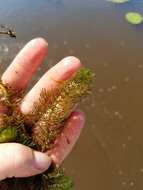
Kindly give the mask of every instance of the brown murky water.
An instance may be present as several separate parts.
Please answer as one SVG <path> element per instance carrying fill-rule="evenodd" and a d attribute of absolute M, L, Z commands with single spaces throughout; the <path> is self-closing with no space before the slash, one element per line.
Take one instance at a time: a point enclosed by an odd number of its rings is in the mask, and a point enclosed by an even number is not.
<path fill-rule="evenodd" d="M 49 49 L 48 64 L 45 63 L 33 81 L 38 80 L 38 77 L 50 67 L 65 56 L 72 55 L 79 57 L 84 65 L 88 66 L 95 70 L 96 76 L 95 88 L 92 95 L 86 104 L 82 106 L 86 113 L 87 120 L 85 128 L 77 145 L 70 156 L 66 160 L 65 165 L 70 175 L 75 179 L 76 185 L 76 190 L 86 190 L 90 189 L 105 190 L 139 190 L 143 189 L 143 99 L 143 25 L 136 27 L 130 25 L 124 20 L 124 16 L 127 11 L 138 11 L 143 13 L 143 1 L 132 0 L 132 2 L 121 5 L 117 5 L 110 3 L 105 0 L 74 0 L 70 1 L 62 0 L 12 0 L 5 0 L 0 6 L 0 23 L 15 26 L 17 33 L 17 39 L 12 39 L 5 36 L 0 38 L 0 55 L 1 53 L 0 63 L 4 70 L 21 47 L 32 38 L 41 36 L 47 39 L 49 43 Z"/>

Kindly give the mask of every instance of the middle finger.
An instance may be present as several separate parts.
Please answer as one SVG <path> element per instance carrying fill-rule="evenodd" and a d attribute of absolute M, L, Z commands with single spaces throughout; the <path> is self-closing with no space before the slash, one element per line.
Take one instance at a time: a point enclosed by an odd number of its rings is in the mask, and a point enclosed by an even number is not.
<path fill-rule="evenodd" d="M 21 106 L 21 110 L 24 114 L 28 114 L 28 112 L 32 111 L 33 106 L 35 101 L 37 101 L 38 100 L 42 89 L 51 90 L 51 88 L 54 89 L 58 87 L 59 83 L 60 82 L 64 81 L 72 77 L 77 71 L 81 66 L 80 60 L 74 57 L 70 56 L 70 57 L 65 58 L 62 60 L 48 71 L 47 71 L 30 91 L 24 98 L 22 103 Z"/>

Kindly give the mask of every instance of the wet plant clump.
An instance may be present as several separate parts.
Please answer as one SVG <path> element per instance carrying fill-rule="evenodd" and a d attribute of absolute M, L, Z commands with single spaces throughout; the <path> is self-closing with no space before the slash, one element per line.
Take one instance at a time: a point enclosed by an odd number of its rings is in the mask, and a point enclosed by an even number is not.
<path fill-rule="evenodd" d="M 40 151 L 44 152 L 54 147 L 55 140 L 61 133 L 64 128 L 64 124 L 67 119 L 75 108 L 78 103 L 91 92 L 92 84 L 94 79 L 94 75 L 92 71 L 86 68 L 81 68 L 72 78 L 64 82 L 59 84 L 58 89 L 54 90 L 48 91 L 44 89 L 41 92 L 40 97 L 38 101 L 34 103 L 34 108 L 29 114 L 25 115 L 22 114 L 19 108 L 24 94 L 23 92 L 19 92 L 12 89 L 7 85 L 5 85 L 0 81 L 0 104 L 6 111 L 0 115 L 0 143 L 13 142 L 21 143 L 34 149 Z M 40 174 L 33 177 L 23 178 L 14 178 L 6 179 L 0 182 L 0 189 L 5 190 L 68 190 L 72 190 L 74 186 L 73 187 L 73 182 L 70 178 L 65 175 L 64 169 L 58 168 L 53 164 L 49 168 L 45 173 Z"/>

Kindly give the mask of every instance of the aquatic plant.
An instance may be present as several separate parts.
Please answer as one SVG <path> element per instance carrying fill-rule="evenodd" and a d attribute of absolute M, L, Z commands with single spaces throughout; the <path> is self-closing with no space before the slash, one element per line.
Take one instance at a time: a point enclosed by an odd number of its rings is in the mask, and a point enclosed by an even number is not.
<path fill-rule="evenodd" d="M 128 22 L 131 24 L 135 25 L 139 24 L 143 22 L 143 17 L 140 13 L 136 12 L 128 12 L 127 14 L 126 12 L 125 18 L 127 21 Z M 113 3 L 120 4 L 130 2 L 130 0 L 106 0 Z"/>
<path fill-rule="evenodd" d="M 136 12 L 128 12 L 125 16 L 126 20 L 131 24 L 137 25 L 138 24 L 139 24 L 143 22 L 143 16 L 140 14 Z"/>
<path fill-rule="evenodd" d="M 1 115 L 0 126 L 0 143 L 11 142 L 17 142 L 28 146 L 40 151 L 44 152 L 54 147 L 54 142 L 57 136 L 61 133 L 64 128 L 64 123 L 71 113 L 77 104 L 81 101 L 83 97 L 87 96 L 91 90 L 94 75 L 92 71 L 86 68 L 82 68 L 77 74 L 70 79 L 64 82 L 59 84 L 59 88 L 55 91 L 57 92 L 51 90 L 50 92 L 43 89 L 37 102 L 35 102 L 33 111 L 27 115 L 23 115 L 19 108 L 23 95 L 22 91 L 21 93 L 12 90 L 8 85 L 4 85 L 0 81 L 0 104 L 7 107 L 8 111 Z M 56 168 L 56 166 L 52 164 L 48 170 L 42 174 L 27 178 L 16 178 L 6 179 L 0 182 L 0 189 L 7 190 L 67 190 L 73 190 L 73 183 L 71 179 L 65 175 L 64 169 L 60 168 Z"/>
<path fill-rule="evenodd" d="M 131 1 L 129 0 L 106 0 L 113 3 L 120 4 L 125 3 Z"/>

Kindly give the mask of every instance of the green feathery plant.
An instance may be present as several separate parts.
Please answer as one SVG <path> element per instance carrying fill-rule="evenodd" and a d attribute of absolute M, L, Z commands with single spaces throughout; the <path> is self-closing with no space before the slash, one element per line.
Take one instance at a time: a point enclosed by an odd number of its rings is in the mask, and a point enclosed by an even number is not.
<path fill-rule="evenodd" d="M 91 92 L 92 83 L 94 79 L 94 75 L 92 71 L 86 68 L 81 68 L 77 73 L 77 74 L 70 79 L 64 82 L 60 83 L 57 90 L 53 90 L 49 91 L 43 89 L 41 93 L 38 101 L 34 103 L 34 108 L 32 112 L 24 116 L 20 111 L 19 105 L 20 105 L 23 96 L 23 92 L 19 92 L 12 90 L 8 85 L 4 85 L 1 81 L 0 84 L 0 103 L 2 106 L 7 108 L 7 112 L 0 115 L 0 143 L 13 142 L 21 143 L 30 147 L 36 150 L 44 152 L 54 147 L 54 142 L 56 138 L 62 131 L 64 127 L 64 123 L 74 109 L 77 104 L 81 101 L 83 97 L 87 96 Z M 73 183 L 71 179 L 65 175 L 64 170 L 53 165 L 46 171 L 42 174 L 34 176 L 35 177 L 21 178 L 22 179 L 16 178 L 6 179 L 0 182 L 0 189 L 7 190 L 69 190 L 73 190 Z"/>

